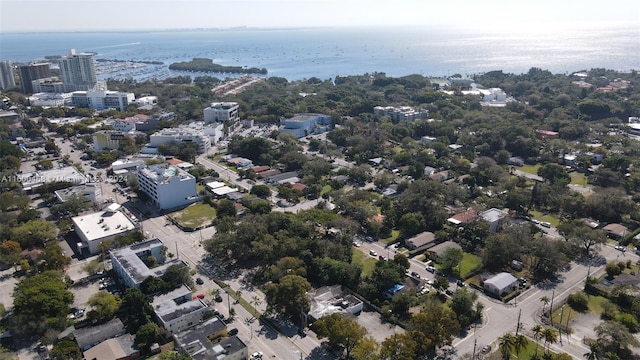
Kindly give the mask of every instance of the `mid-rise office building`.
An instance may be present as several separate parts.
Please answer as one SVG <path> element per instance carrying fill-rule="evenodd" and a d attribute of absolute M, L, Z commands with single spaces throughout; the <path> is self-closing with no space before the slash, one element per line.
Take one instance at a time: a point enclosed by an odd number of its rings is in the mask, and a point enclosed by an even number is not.
<path fill-rule="evenodd" d="M 185 126 L 180 126 L 177 128 L 165 128 L 151 135 L 148 146 L 156 148 L 161 145 L 173 142 L 182 143 L 189 142 L 198 145 L 198 153 L 206 153 L 211 147 L 211 137 L 205 133 L 202 125 L 197 123 L 193 123 Z"/>
<path fill-rule="evenodd" d="M 132 103 L 135 99 L 135 95 L 132 93 L 121 92 L 105 90 L 90 90 L 88 91 L 76 91 L 72 93 L 72 105 L 79 107 L 88 107 L 96 110 L 115 109 L 122 111 L 125 111 L 128 105 Z"/>
<path fill-rule="evenodd" d="M 182 207 L 190 204 L 201 199 L 197 193 L 195 177 L 178 167 L 167 164 L 160 164 L 147 167 L 140 167 L 138 171 L 138 188 L 148 195 L 152 202 L 162 210 L 171 209 Z"/>
<path fill-rule="evenodd" d="M 114 240 L 118 236 L 122 236 L 136 230 L 136 224 L 124 213 L 120 209 L 120 205 L 114 203 L 102 211 L 86 215 L 78 216 L 72 218 L 73 225 L 80 241 L 77 245 L 78 249 L 81 253 L 91 255 L 99 253 L 101 249 L 100 245 L 105 242 Z"/>
<path fill-rule="evenodd" d="M 19 67 L 19 73 L 22 90 L 23 93 L 28 94 L 32 94 L 33 92 L 32 81 L 39 79 L 51 77 L 50 64 L 48 63 L 33 63 L 35 64 L 24 65 Z"/>
<path fill-rule="evenodd" d="M 32 85 L 33 93 L 65 93 L 65 85 L 56 77 L 51 77 L 47 78 L 37 79 L 32 81 Z"/>
<path fill-rule="evenodd" d="M 212 104 L 203 110 L 205 123 L 212 122 L 229 122 L 227 121 L 235 122 L 239 120 L 239 107 L 238 103 L 234 102 L 217 102 Z"/>
<path fill-rule="evenodd" d="M 14 75 L 12 63 L 9 61 L 0 61 L 0 90 L 3 90 L 12 87 L 16 86 Z"/>

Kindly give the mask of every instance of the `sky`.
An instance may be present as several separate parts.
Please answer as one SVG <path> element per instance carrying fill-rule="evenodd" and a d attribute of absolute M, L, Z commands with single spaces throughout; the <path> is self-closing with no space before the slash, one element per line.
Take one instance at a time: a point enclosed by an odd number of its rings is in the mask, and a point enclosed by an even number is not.
<path fill-rule="evenodd" d="M 539 0 L 535 1 L 501 0 L 482 1 L 476 0 L 0 0 L 0 32 L 115 30 L 143 30 L 248 27 L 268 28 L 342 26 L 450 26 L 474 28 L 502 28 L 506 31 L 546 31 L 579 26 L 591 26 L 620 24 L 640 27 L 640 0 L 609 0 L 605 1 L 585 0 Z"/>

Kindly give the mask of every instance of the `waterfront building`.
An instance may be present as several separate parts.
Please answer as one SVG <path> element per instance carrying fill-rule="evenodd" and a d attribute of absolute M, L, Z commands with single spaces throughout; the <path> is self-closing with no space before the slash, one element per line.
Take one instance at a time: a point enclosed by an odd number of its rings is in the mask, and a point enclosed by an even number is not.
<path fill-rule="evenodd" d="M 144 166 L 139 168 L 137 173 L 139 189 L 145 193 L 156 206 L 163 210 L 172 209 L 182 207 L 190 204 L 201 199 L 197 193 L 195 177 L 178 167 L 167 164 L 159 164 L 148 167 Z"/>
<path fill-rule="evenodd" d="M 22 88 L 22 92 L 26 94 L 32 94 L 33 92 L 32 81 L 34 80 L 51 77 L 50 67 L 50 63 L 32 63 L 34 64 L 23 65 L 18 67 L 19 73 L 21 86 Z"/>
<path fill-rule="evenodd" d="M 239 120 L 239 107 L 238 103 L 234 102 L 217 102 L 212 104 L 203 110 L 205 123 L 214 122 L 235 122 Z"/>
<path fill-rule="evenodd" d="M 12 87 L 16 86 L 13 69 L 12 62 L 4 60 L 6 61 L 0 61 L 0 90 L 3 90 Z"/>
<path fill-rule="evenodd" d="M 95 66 L 94 57 L 95 53 L 76 53 L 74 49 L 71 49 L 68 55 L 62 57 L 57 61 L 60 69 L 60 76 L 67 92 L 80 91 L 84 91 L 100 89 L 107 89 L 104 82 L 98 81 Z"/>

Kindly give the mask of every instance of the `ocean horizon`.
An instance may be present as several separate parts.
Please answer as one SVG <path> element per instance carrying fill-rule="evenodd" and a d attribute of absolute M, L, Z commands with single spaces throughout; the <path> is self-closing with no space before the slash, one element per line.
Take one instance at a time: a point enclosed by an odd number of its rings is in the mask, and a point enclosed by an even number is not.
<path fill-rule="evenodd" d="M 100 78 L 131 78 L 143 80 L 183 74 L 167 70 L 170 64 L 195 58 L 208 58 L 221 65 L 266 68 L 269 76 L 284 77 L 291 81 L 315 77 L 325 80 L 341 75 L 361 75 L 367 73 L 380 72 L 395 77 L 417 74 L 432 77 L 440 77 L 458 74 L 465 76 L 496 70 L 517 74 L 524 73 L 533 67 L 557 73 L 568 73 L 595 68 L 628 71 L 640 69 L 640 29 L 636 27 L 612 27 L 586 28 L 570 30 L 534 29 L 518 33 L 497 26 L 479 30 L 433 27 L 302 28 L 283 28 L 257 29 L 253 28 L 128 31 L 21 33 L 0 33 L 0 59 L 15 62 L 28 62 L 67 54 L 70 48 L 80 52 L 97 52 L 96 59 L 143 61 L 161 61 L 164 65 L 147 65 L 142 68 L 115 73 L 101 74 Z M 235 75 L 209 73 L 207 75 L 223 78 Z"/>

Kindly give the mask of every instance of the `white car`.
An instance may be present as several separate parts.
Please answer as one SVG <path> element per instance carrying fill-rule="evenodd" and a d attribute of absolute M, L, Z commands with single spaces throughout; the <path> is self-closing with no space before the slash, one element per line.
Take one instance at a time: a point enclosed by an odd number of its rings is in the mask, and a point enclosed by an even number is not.
<path fill-rule="evenodd" d="M 377 256 L 377 252 L 373 250 L 370 250 L 369 253 L 371 256 Z"/>
<path fill-rule="evenodd" d="M 262 359 L 263 353 L 259 351 L 252 353 L 250 358 L 253 359 Z"/>
<path fill-rule="evenodd" d="M 620 245 L 616 245 L 618 246 L 615 246 L 615 249 L 623 252 L 626 252 L 626 247 Z"/>

